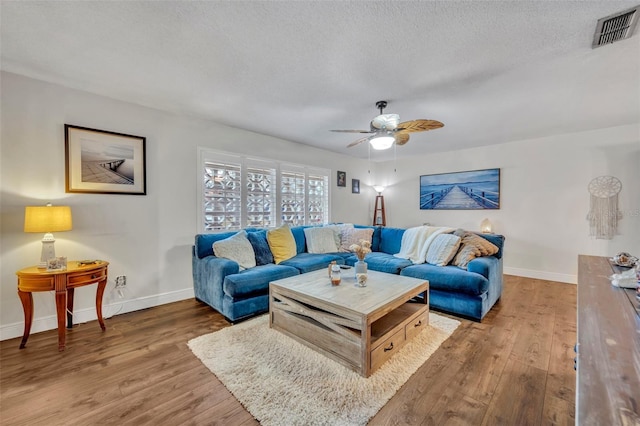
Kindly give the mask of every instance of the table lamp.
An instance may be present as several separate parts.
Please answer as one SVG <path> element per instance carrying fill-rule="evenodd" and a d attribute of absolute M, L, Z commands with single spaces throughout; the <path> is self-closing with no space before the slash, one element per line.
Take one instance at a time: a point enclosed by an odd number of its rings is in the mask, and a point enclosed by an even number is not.
<path fill-rule="evenodd" d="M 26 206 L 25 212 L 24 232 L 45 233 L 42 242 L 42 249 L 39 267 L 46 268 L 48 260 L 56 257 L 54 244 L 55 242 L 52 232 L 68 231 L 72 229 L 72 218 L 70 206 L 53 206 L 49 204 L 46 206 Z"/>
<path fill-rule="evenodd" d="M 483 219 L 480 226 L 482 234 L 483 233 L 492 233 L 492 224 L 488 218 L 484 218 L 486 219 Z"/>

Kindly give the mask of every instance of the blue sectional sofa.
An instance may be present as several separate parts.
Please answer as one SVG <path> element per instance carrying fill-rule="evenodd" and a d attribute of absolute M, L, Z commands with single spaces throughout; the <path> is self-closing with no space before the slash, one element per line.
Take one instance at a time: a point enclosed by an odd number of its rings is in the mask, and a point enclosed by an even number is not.
<path fill-rule="evenodd" d="M 214 256 L 212 247 L 214 242 L 233 236 L 237 231 L 214 234 L 199 234 L 195 236 L 192 259 L 193 285 L 196 299 L 209 305 L 233 322 L 268 311 L 268 294 L 269 282 L 327 267 L 330 262 L 353 266 L 358 259 L 354 254 L 341 252 L 319 254 L 307 253 L 304 230 L 306 226 L 291 227 L 296 246 L 297 255 L 278 264 L 270 263 L 243 270 L 234 261 Z M 503 266 L 502 257 L 504 237 L 496 234 L 478 234 L 499 248 L 495 255 L 475 258 L 467 266 L 467 270 L 452 265 L 438 266 L 425 263 L 413 264 L 410 260 L 394 257 L 400 250 L 404 229 L 388 227 L 355 226 L 359 228 L 373 228 L 371 252 L 366 257 L 368 269 L 424 279 L 430 282 L 429 298 L 430 308 L 475 320 L 480 321 L 500 298 L 503 286 Z M 244 229 L 248 233 L 265 231 L 258 229 Z"/>

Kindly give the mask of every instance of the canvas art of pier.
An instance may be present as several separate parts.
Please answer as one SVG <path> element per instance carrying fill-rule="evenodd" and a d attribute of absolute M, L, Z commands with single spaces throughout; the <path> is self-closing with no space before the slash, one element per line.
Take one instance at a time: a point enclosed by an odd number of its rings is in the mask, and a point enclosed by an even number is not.
<path fill-rule="evenodd" d="M 500 209 L 500 169 L 482 170 L 426 175 L 420 176 L 420 209 L 464 210 L 485 209 Z"/>

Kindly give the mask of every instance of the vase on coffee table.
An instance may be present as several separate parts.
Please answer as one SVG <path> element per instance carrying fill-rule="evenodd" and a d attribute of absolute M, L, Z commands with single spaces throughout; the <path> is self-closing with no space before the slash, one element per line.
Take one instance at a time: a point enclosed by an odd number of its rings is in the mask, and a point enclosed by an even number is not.
<path fill-rule="evenodd" d="M 364 260 L 358 260 L 354 265 L 356 281 L 358 285 L 362 287 L 366 286 L 367 277 L 367 273 L 368 269 L 367 264 Z"/>

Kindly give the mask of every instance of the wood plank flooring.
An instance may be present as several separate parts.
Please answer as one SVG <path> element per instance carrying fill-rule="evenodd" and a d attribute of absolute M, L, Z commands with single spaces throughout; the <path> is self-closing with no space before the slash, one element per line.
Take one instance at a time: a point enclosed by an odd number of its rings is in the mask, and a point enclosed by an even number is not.
<path fill-rule="evenodd" d="M 190 351 L 186 344 L 191 338 L 229 326 L 222 316 L 196 300 L 187 300 L 141 311 L 120 315 L 106 320 L 107 330 L 102 333 L 96 321 L 78 325 L 67 333 L 67 351 L 58 353 L 56 330 L 31 335 L 25 349 L 19 350 L 19 338 L 0 342 L 0 424 L 5 425 L 217 425 L 254 425 L 259 424 Z M 481 323 L 464 320 L 456 331 L 376 415 L 369 425 L 574 425 L 575 399 L 574 345 L 576 340 L 576 285 L 566 284 L 505 275 L 505 289 L 502 298 Z"/>

